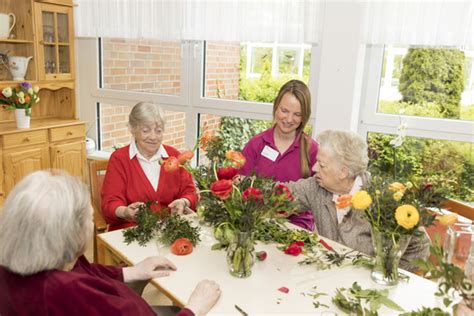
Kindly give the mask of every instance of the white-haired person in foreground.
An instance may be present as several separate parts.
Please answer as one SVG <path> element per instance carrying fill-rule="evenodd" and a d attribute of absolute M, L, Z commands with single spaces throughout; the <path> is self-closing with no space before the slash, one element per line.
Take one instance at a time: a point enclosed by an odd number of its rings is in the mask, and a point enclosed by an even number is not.
<path fill-rule="evenodd" d="M 37 171 L 23 178 L 8 196 L 0 216 L 0 316 L 17 315 L 160 315 L 160 311 L 169 312 L 163 307 L 151 307 L 125 283 L 146 280 L 158 277 L 165 277 L 176 270 L 175 265 L 164 257 L 150 257 L 132 267 L 122 268 L 89 263 L 83 255 L 92 236 L 93 227 L 90 197 L 86 186 L 79 180 L 63 172 L 57 171 Z M 220 295 L 220 288 L 214 281 L 204 280 L 197 285 L 184 309 L 178 311 L 177 315 L 204 315 L 213 307 Z"/>
<path fill-rule="evenodd" d="M 368 161 L 368 150 L 366 141 L 358 134 L 347 131 L 327 130 L 318 135 L 319 150 L 317 156 L 317 161 L 313 167 L 316 176 L 288 183 L 290 189 L 299 201 L 302 209 L 311 209 L 314 215 L 317 231 L 321 235 L 369 255 L 374 255 L 370 225 L 360 212 L 353 211 L 350 206 L 343 208 L 336 208 L 336 202 L 339 195 L 353 194 L 369 184 L 369 175 L 367 171 Z M 402 268 L 411 270 L 416 269 L 408 263 L 415 258 L 421 258 L 426 259 L 429 255 L 429 239 L 425 233 L 420 237 L 413 237 L 403 255 L 400 262 Z"/>

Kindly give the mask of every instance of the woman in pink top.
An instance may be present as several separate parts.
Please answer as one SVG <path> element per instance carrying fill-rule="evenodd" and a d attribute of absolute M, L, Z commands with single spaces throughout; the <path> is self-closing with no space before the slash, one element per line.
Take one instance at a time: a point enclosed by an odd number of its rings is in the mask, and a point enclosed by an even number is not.
<path fill-rule="evenodd" d="M 257 175 L 271 177 L 280 182 L 296 181 L 313 175 L 311 168 L 315 163 L 318 149 L 318 144 L 303 132 L 311 114 L 311 99 L 309 90 L 304 82 L 297 80 L 291 80 L 282 86 L 274 102 L 273 111 L 274 126 L 255 136 L 247 143 L 242 152 L 246 158 L 246 164 L 238 171 L 244 175 L 248 175 L 255 171 Z M 311 211 L 304 211 L 290 217 L 291 222 L 297 225 L 310 230 L 314 230 L 314 219 Z"/>

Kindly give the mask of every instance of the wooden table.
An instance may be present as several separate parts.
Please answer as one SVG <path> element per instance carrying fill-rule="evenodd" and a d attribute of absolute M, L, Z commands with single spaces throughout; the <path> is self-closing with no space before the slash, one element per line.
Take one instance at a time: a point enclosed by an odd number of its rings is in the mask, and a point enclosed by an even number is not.
<path fill-rule="evenodd" d="M 351 287 L 355 281 L 364 288 L 385 288 L 371 281 L 369 269 L 349 265 L 345 267 L 319 271 L 313 265 L 301 265 L 297 263 L 305 258 L 301 255 L 296 257 L 285 254 L 276 248 L 275 244 L 256 244 L 256 251 L 265 250 L 268 254 L 266 261 L 257 261 L 252 269 L 252 274 L 249 278 L 241 279 L 231 276 L 228 271 L 226 262 L 225 251 L 214 251 L 210 248 L 215 242 L 210 229 L 205 227 L 202 231 L 202 240 L 190 255 L 180 257 L 170 253 L 169 247 L 158 246 L 154 241 L 141 248 L 136 242 L 129 245 L 124 244 L 121 230 L 106 233 L 99 235 L 99 241 L 105 249 L 101 262 L 114 263 L 118 258 L 129 264 L 135 264 L 148 256 L 163 255 L 175 263 L 178 269 L 167 278 L 154 278 L 151 282 L 178 306 L 184 306 L 195 285 L 202 279 L 211 279 L 218 282 L 222 291 L 222 297 L 208 315 L 241 315 L 234 306 L 237 305 L 250 315 L 273 315 L 322 314 L 328 315 L 343 314 L 331 301 L 337 287 Z M 423 307 L 442 307 L 442 303 L 434 296 L 438 284 L 404 271 L 409 277 L 408 281 L 401 280 L 397 286 L 390 288 L 390 297 L 408 312 Z M 318 292 L 328 293 L 317 300 L 330 308 L 321 307 L 315 310 L 312 299 L 301 294 L 310 292 L 315 285 Z M 381 315 L 397 315 L 396 311 L 382 307 L 379 311 Z M 277 290 L 282 286 L 289 288 L 288 295 Z M 328 241 L 337 250 L 341 250 L 341 245 Z"/>

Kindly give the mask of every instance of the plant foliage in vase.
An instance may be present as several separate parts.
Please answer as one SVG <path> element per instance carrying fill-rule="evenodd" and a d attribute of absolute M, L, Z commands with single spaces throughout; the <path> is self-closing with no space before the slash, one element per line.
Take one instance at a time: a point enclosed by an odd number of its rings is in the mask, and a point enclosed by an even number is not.
<path fill-rule="evenodd" d="M 7 87 L 3 89 L 0 93 L 0 103 L 5 111 L 6 110 L 25 109 L 25 115 L 30 117 L 31 111 L 31 107 L 35 104 L 41 100 L 38 95 L 39 89 L 38 85 L 33 87 L 30 82 L 22 82 L 19 87 Z"/>

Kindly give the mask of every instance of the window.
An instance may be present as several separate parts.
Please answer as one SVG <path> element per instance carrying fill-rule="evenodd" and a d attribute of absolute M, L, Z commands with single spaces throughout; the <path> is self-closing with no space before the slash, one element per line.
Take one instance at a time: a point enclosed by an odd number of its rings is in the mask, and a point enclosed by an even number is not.
<path fill-rule="evenodd" d="M 175 41 L 131 40 L 127 39 L 105 38 L 102 41 L 102 87 L 108 89 L 131 91 L 150 92 L 162 94 L 179 95 L 181 91 L 181 42 Z"/>
<path fill-rule="evenodd" d="M 257 43 L 218 42 L 206 42 L 205 49 L 205 84 L 203 93 L 204 97 L 232 100 L 252 101 L 272 103 L 280 87 L 287 81 L 291 79 L 299 79 L 307 83 L 309 79 L 309 71 L 311 56 L 311 47 L 307 45 L 273 44 Z"/>
<path fill-rule="evenodd" d="M 368 133 L 368 139 L 371 169 L 404 178 L 415 176 L 421 176 L 429 182 L 435 183 L 442 186 L 448 197 L 459 199 L 466 201 L 474 201 L 474 185 L 472 174 L 474 171 L 474 143 L 437 140 L 426 138 L 410 137 L 406 137 L 400 147 L 395 148 L 389 143 L 395 136 L 378 133 Z"/>
<path fill-rule="evenodd" d="M 132 106 L 125 106 L 114 104 L 100 103 L 100 118 L 101 150 L 110 152 L 117 148 L 119 148 L 129 144 L 131 140 L 131 134 L 128 127 L 128 116 L 131 110 Z M 185 122 L 186 114 L 183 112 L 169 111 L 165 111 L 165 127 L 163 143 L 170 145 L 180 150 L 186 150 L 185 137 Z"/>
<path fill-rule="evenodd" d="M 474 73 L 472 66 L 472 61 L 474 57 L 474 50 L 452 48 L 424 47 L 403 47 L 385 46 L 382 69 L 380 92 L 378 102 L 378 112 L 384 113 L 467 120 L 474 120 L 474 88 L 472 84 Z"/>

